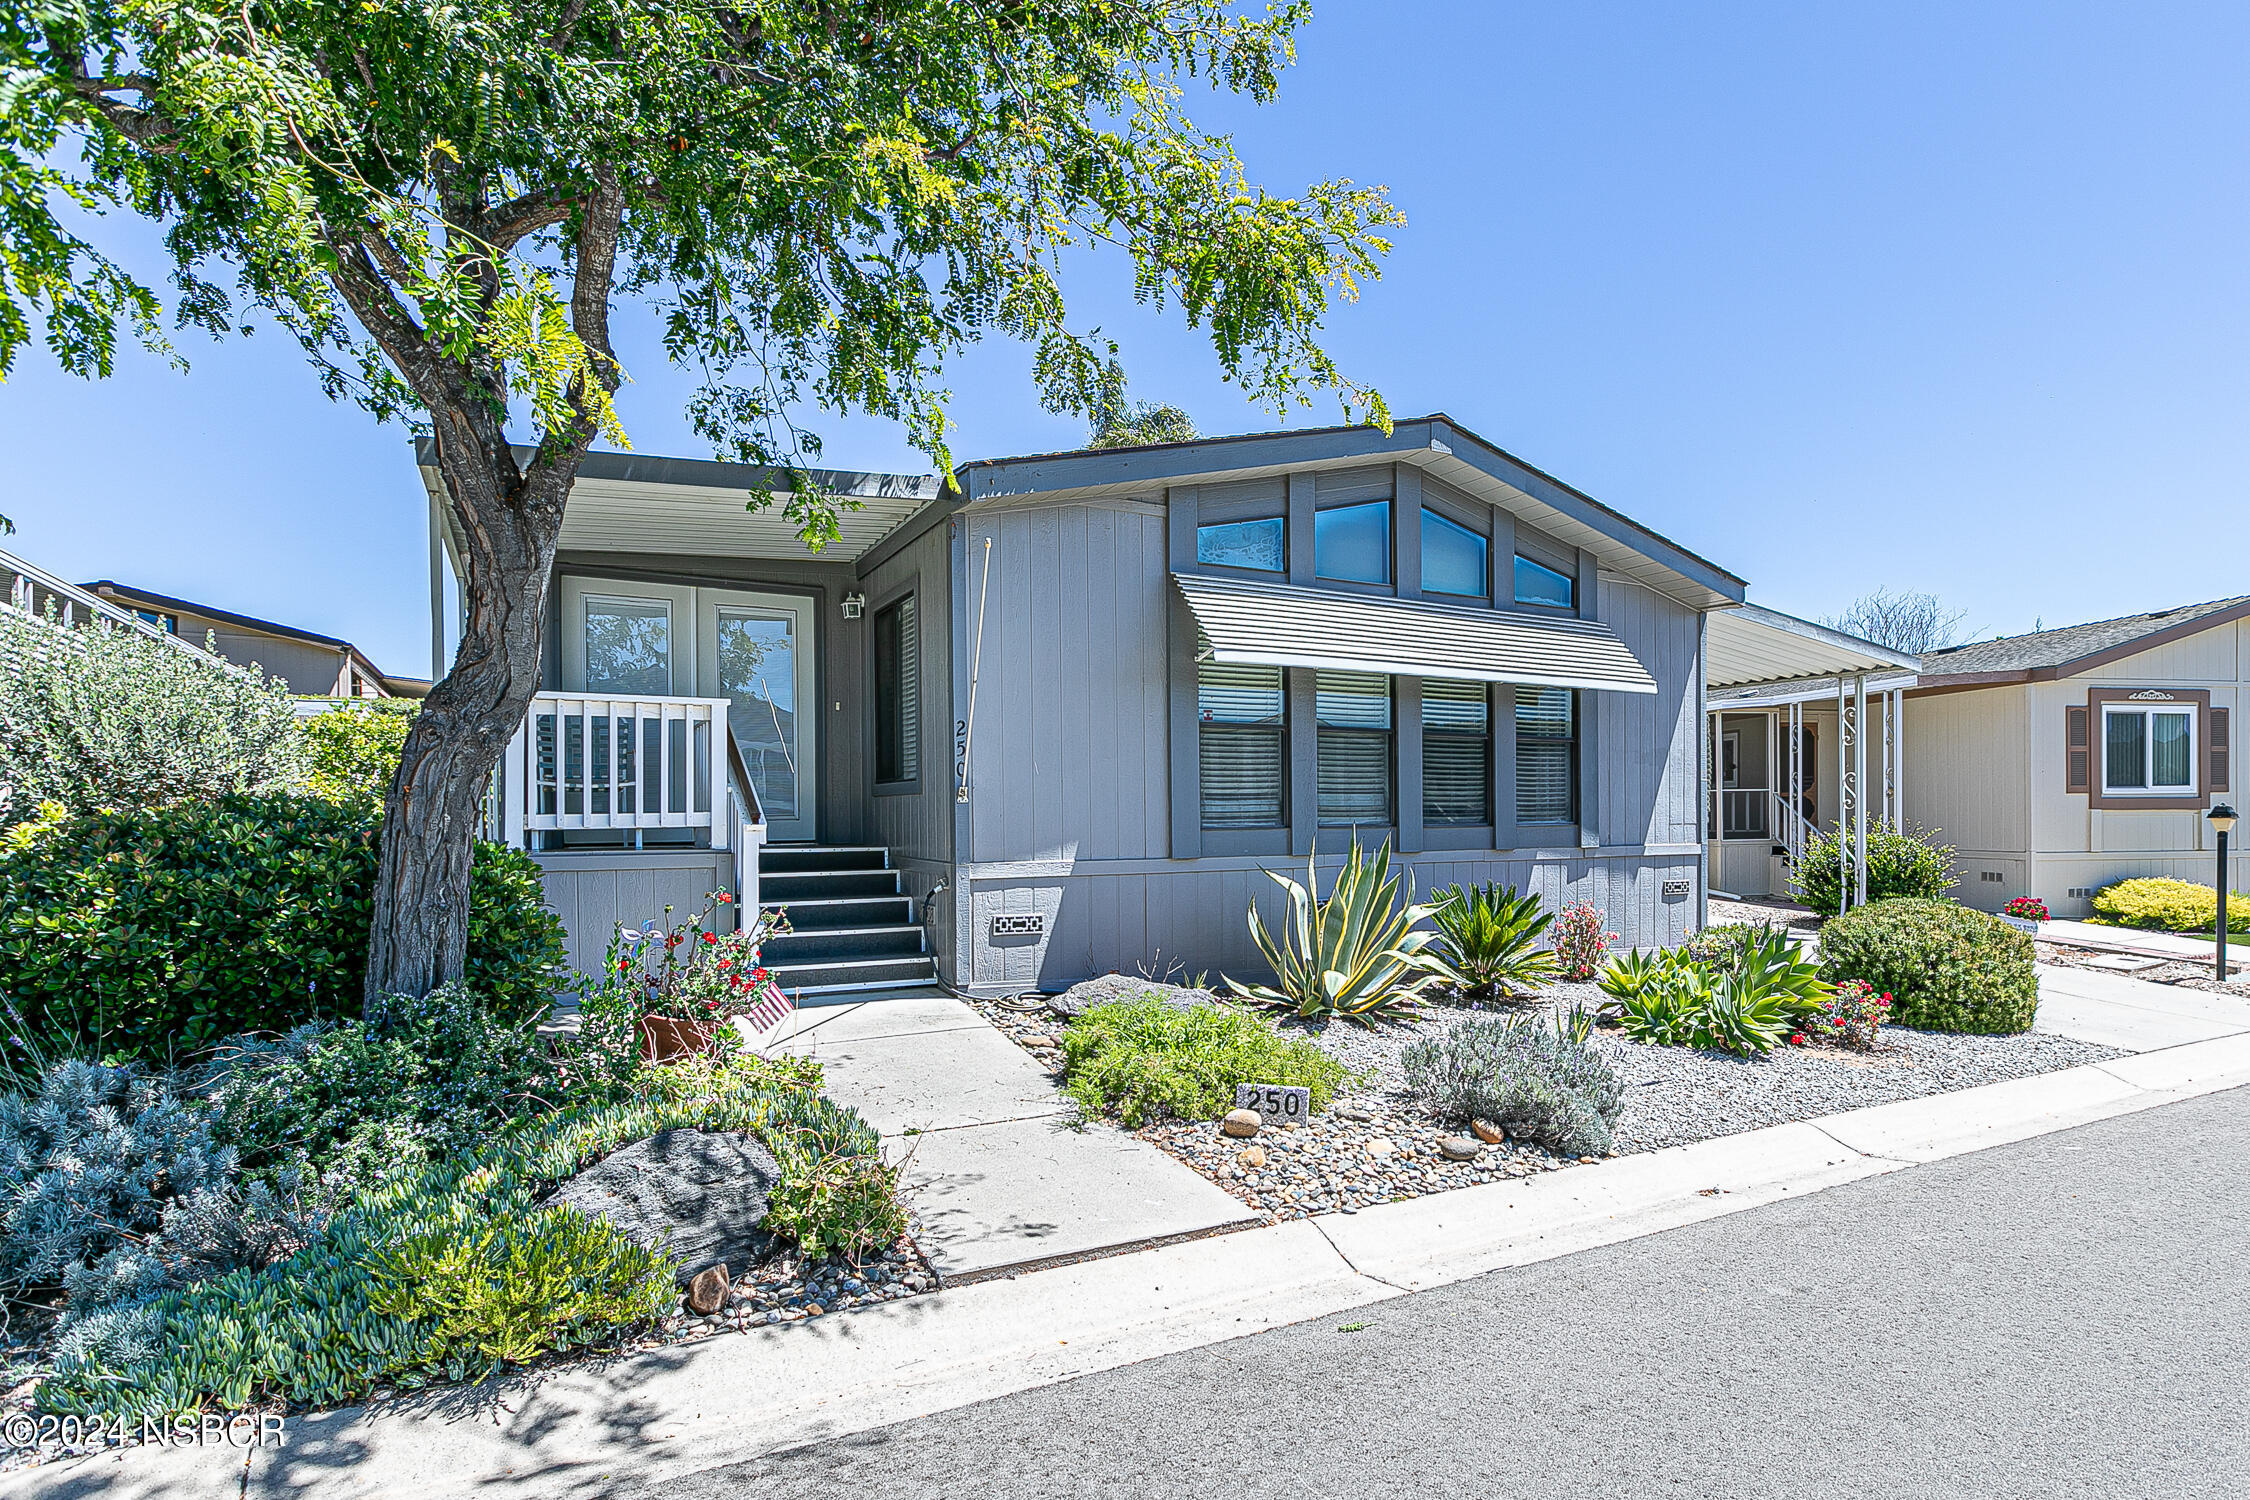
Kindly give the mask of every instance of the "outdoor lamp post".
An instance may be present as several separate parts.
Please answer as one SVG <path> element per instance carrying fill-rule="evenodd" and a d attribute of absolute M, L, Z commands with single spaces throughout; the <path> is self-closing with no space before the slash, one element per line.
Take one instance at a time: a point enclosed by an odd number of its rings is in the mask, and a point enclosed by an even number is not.
<path fill-rule="evenodd" d="M 2228 837 L 2239 817 L 2230 804 L 2223 802 L 2212 807 L 2206 816 L 2217 836 L 2217 907 L 2216 936 L 2217 942 L 2216 977 L 2222 984 L 2228 981 L 2227 954 L 2228 921 L 2227 904 L 2229 882 L 2227 858 Z"/>

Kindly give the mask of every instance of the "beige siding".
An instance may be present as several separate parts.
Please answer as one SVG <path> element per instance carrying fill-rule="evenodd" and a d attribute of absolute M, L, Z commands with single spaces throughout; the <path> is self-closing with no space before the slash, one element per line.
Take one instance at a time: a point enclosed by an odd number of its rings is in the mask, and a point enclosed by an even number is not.
<path fill-rule="evenodd" d="M 2000 856 L 2025 853 L 2028 806 L 2026 784 L 2026 689 L 2012 686 L 1908 699 L 1906 707 L 1905 810 L 1908 822 L 1938 833 L 1960 850 Z M 2059 773 L 2061 727 L 2058 721 L 2054 740 Z"/>
<path fill-rule="evenodd" d="M 2242 710 L 2244 627 L 2231 622 L 2063 680 L 1914 698 L 1909 703 L 1908 816 L 1939 827 L 1959 849 L 1957 897 L 1990 911 L 2016 895 L 2039 895 L 2057 916 L 2083 916 L 2091 910 L 2087 895 L 2125 878 L 2158 874 L 2208 883 L 2214 878 L 2208 826 L 2200 810 L 2095 809 L 2085 795 L 2066 791 L 2066 710 L 2085 705 L 2091 686 L 2208 690 L 2214 706 Z M 2243 758 L 2236 750 L 2229 796 L 2241 797 Z"/>

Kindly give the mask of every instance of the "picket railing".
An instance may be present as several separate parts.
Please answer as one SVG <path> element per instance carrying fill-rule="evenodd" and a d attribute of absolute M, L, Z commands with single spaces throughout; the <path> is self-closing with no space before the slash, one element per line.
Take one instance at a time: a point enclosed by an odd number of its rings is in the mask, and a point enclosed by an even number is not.
<path fill-rule="evenodd" d="M 590 693 L 542 692 L 536 696 L 510 754 L 504 788 L 503 827 L 528 833 L 604 830 L 708 829 L 713 848 L 727 848 L 736 818 L 730 802 L 734 755 L 724 698 L 634 697 Z"/>

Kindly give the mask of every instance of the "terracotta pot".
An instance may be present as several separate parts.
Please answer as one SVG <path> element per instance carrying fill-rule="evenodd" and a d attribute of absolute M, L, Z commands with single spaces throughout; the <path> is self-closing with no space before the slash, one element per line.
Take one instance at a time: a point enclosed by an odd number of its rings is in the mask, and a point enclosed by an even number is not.
<path fill-rule="evenodd" d="M 682 1017 L 647 1015 L 640 1022 L 640 1050 L 643 1061 L 659 1063 L 708 1052 L 717 1032 L 717 1023 Z"/>

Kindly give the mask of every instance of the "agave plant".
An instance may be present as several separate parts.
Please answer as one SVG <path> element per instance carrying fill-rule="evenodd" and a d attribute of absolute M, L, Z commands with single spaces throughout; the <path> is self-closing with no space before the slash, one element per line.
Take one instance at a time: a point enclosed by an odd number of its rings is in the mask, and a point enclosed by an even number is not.
<path fill-rule="evenodd" d="M 1636 998 L 1666 976 L 1692 966 L 1679 951 L 1659 949 L 1645 955 L 1637 947 L 1627 954 L 1612 960 L 1597 978 L 1597 985 L 1604 992 L 1620 1002 Z"/>
<path fill-rule="evenodd" d="M 1636 952 L 1630 960 L 1619 960 L 1603 978 L 1602 988 L 1616 998 L 1616 1023 L 1628 1038 L 1656 1045 L 1696 1045 L 1712 990 L 1708 976 L 1692 964 L 1669 961 L 1669 955 L 1659 954 L 1644 962 Z"/>
<path fill-rule="evenodd" d="M 1461 981 L 1444 959 L 1428 951 L 1438 934 L 1412 930 L 1432 909 L 1400 898 L 1404 876 L 1391 873 L 1389 840 L 1370 855 L 1355 838 L 1327 899 L 1315 899 L 1316 873 L 1311 860 L 1303 885 L 1274 871 L 1267 874 L 1288 893 L 1289 911 L 1280 938 L 1269 933 L 1254 903 L 1247 916 L 1251 935 L 1277 978 L 1272 987 L 1225 980 L 1234 993 L 1250 1003 L 1312 1019 L 1340 1017 L 1362 1024 L 1412 1018 L 1418 1001 L 1433 984 Z"/>
<path fill-rule="evenodd" d="M 1467 992 L 1511 998 L 1549 982 L 1557 971 L 1553 954 L 1537 946 L 1537 938 L 1553 920 L 1535 895 L 1518 896 L 1515 886 L 1503 887 L 1496 883 L 1456 885 L 1435 900 L 1430 913 L 1441 935 L 1437 948 Z"/>
<path fill-rule="evenodd" d="M 1778 988 L 1760 988 L 1743 975 L 1728 977 L 1707 991 L 1693 1020 L 1695 1033 L 1691 1044 L 1745 1055 L 1762 1056 L 1771 1051 L 1796 1023 L 1790 995 Z"/>

